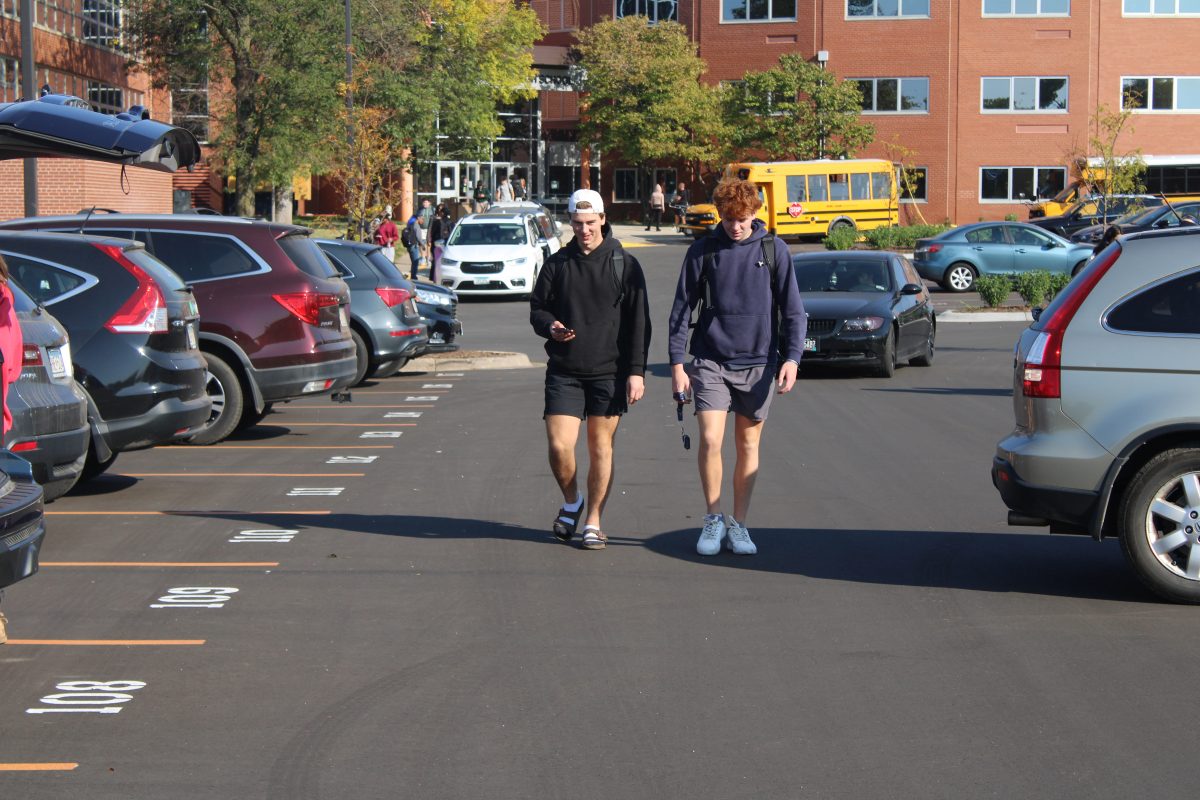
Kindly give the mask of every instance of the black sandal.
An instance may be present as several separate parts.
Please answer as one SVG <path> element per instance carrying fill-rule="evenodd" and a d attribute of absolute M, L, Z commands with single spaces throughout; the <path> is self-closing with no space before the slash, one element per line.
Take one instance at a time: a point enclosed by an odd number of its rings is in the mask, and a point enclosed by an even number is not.
<path fill-rule="evenodd" d="M 587 503 L 581 499 L 579 508 L 573 512 L 564 507 L 560 508 L 559 514 L 553 524 L 553 533 L 555 537 L 564 542 L 569 542 L 575 533 Z"/>

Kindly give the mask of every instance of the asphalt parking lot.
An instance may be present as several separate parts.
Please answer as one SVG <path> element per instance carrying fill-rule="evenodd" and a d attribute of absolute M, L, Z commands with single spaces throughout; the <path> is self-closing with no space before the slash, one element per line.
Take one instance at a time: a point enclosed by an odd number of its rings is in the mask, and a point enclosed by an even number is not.
<path fill-rule="evenodd" d="M 1200 770 L 1176 749 L 1192 730 L 1176 681 L 1195 660 L 1196 611 L 1158 603 L 1134 581 L 1115 544 L 1009 529 L 988 475 L 993 445 L 1011 426 L 1011 349 L 1021 323 L 958 323 L 941 326 L 934 367 L 900 369 L 891 381 L 832 371 L 806 371 L 795 393 L 773 406 L 751 521 L 759 556 L 699 558 L 693 548 L 702 510 L 693 455 L 682 450 L 667 376 L 665 319 L 683 244 L 645 239 L 631 250 L 645 265 L 657 328 L 647 397 L 621 425 L 614 495 L 604 521 L 611 545 L 597 554 L 557 543 L 547 532 L 558 503 L 545 460 L 540 369 L 412 371 L 355 390 L 349 405 L 316 398 L 282 406 L 258 427 L 211 448 L 172 447 L 122 454 L 108 475 L 50 505 L 42 571 L 5 595 L 11 642 L 0 648 L 0 796 L 27 798 L 359 798 L 1109 797 L 1190 795 Z M 465 302 L 463 347 L 540 354 L 521 302 Z"/>

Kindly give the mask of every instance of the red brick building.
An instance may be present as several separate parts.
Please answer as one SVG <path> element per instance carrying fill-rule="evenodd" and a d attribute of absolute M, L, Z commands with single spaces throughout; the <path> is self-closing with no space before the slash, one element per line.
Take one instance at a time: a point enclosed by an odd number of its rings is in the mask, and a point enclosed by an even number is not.
<path fill-rule="evenodd" d="M 127 70 L 125 56 L 118 49 L 122 35 L 122 0 L 35 0 L 34 38 L 35 82 L 39 88 L 48 86 L 53 93 L 71 94 L 87 100 L 98 111 L 114 113 L 139 104 L 149 109 L 152 119 L 171 121 L 171 99 L 168 93 L 151 90 L 146 74 Z M 73 159 L 39 158 L 38 163 L 39 214 L 73 213 L 91 205 L 127 212 L 171 212 L 173 196 L 171 174 L 142 169 L 128 169 L 122 185 L 120 166 Z M 0 103 L 21 99 L 21 48 L 19 0 L 0 0 Z M 24 216 L 24 187 L 23 162 L 19 160 L 0 161 L 0 219 Z"/>
<path fill-rule="evenodd" d="M 1200 193 L 1200 142 L 1196 137 L 1200 98 L 1200 0 L 780 0 L 533 0 L 532 4 L 550 30 L 539 49 L 539 63 L 552 70 L 559 65 L 575 29 L 615 15 L 637 13 L 677 20 L 688 28 L 709 68 L 707 82 L 736 81 L 747 71 L 771 68 L 782 54 L 797 52 L 864 88 L 864 119 L 876 127 L 876 142 L 858 156 L 889 157 L 885 143 L 896 141 L 912 152 L 910 162 L 924 169 L 922 212 L 928 220 L 963 223 L 1025 213 L 1022 199 L 1068 183 L 1073 158 L 1088 151 L 1090 120 L 1099 104 L 1120 108 L 1128 92 L 1136 93 L 1133 132 L 1121 138 L 1120 150 L 1140 149 L 1150 166 L 1149 187 Z M 541 93 L 543 137 L 567 139 L 578 118 L 576 99 L 572 93 Z M 604 159 L 599 186 L 612 203 L 636 199 L 641 189 L 615 159 Z"/>

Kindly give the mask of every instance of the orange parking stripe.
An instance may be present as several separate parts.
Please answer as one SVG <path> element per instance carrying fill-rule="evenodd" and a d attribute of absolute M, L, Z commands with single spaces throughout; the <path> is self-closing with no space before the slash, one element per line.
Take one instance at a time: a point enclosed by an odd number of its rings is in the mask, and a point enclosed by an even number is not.
<path fill-rule="evenodd" d="M 206 644 L 206 640 L 67 640 L 45 639 L 10 639 L 6 644 L 11 645 L 54 646 L 198 646 Z"/>
<path fill-rule="evenodd" d="M 327 410 L 346 410 L 365 409 L 379 409 L 402 408 L 411 407 L 411 404 L 381 405 L 364 405 L 346 404 L 333 406 L 308 404 L 306 405 L 294 405 L 293 408 L 301 408 L 303 409 L 316 408 Z M 280 424 L 288 424 L 282 420 Z"/>
<path fill-rule="evenodd" d="M 301 427 L 366 427 L 370 428 L 377 427 L 416 427 L 419 423 L 348 423 L 326 422 L 296 422 L 288 421 L 286 424 L 290 426 Z"/>
<path fill-rule="evenodd" d="M 51 762 L 45 763 L 0 763 L 0 772 L 29 771 L 73 771 L 79 766 L 78 763 L 64 762 L 59 763 Z"/>
<path fill-rule="evenodd" d="M 134 477 L 138 478 L 147 477 L 363 477 L 366 473 L 251 473 L 225 472 L 160 472 L 158 473 L 126 473 L 114 474 L 114 477 Z"/>
<path fill-rule="evenodd" d="M 281 562 L 97 562 L 75 561 L 40 561 L 40 567 L 149 567 L 210 568 L 233 567 L 278 567 Z"/>
<path fill-rule="evenodd" d="M 48 510 L 43 513 L 48 516 L 117 516 L 190 515 L 296 515 L 302 516 L 315 515 L 331 515 L 333 511 L 327 510 L 299 511 L 295 510 L 245 510 L 181 509 L 179 510 L 157 511 L 126 510 L 112 511 L 80 511 Z"/>
<path fill-rule="evenodd" d="M 228 449 L 290 449 L 313 450 L 327 450 L 334 449 L 338 450 L 353 449 L 392 449 L 396 445 L 379 445 L 348 444 L 344 445 L 221 445 L 206 448 L 180 445 L 171 445 L 172 448 L 182 452 L 194 452 L 198 453 L 218 451 Z"/>

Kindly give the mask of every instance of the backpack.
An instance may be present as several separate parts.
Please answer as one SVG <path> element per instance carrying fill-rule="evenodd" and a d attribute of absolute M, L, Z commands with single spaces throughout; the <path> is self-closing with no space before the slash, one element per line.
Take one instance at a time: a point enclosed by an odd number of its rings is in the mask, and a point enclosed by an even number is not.
<path fill-rule="evenodd" d="M 406 248 L 411 247 L 417 244 L 412 231 L 412 226 L 406 224 L 402 230 L 400 236 L 401 244 Z"/>
<path fill-rule="evenodd" d="M 708 279 L 708 275 L 713 268 L 715 259 L 715 237 L 711 234 L 705 239 L 702 266 L 697 285 L 698 300 L 692 311 L 699 309 L 699 315 L 689 321 L 689 328 L 696 328 L 699 317 L 707 310 L 711 310 L 713 306 Z M 779 316 L 779 306 L 775 294 L 775 288 L 778 278 L 778 265 L 775 258 L 775 245 L 776 235 L 768 232 L 760 242 L 762 249 L 762 260 L 770 271 L 772 292 L 772 327 L 776 334 L 776 340 L 781 346 L 785 339 L 782 322 Z"/>

